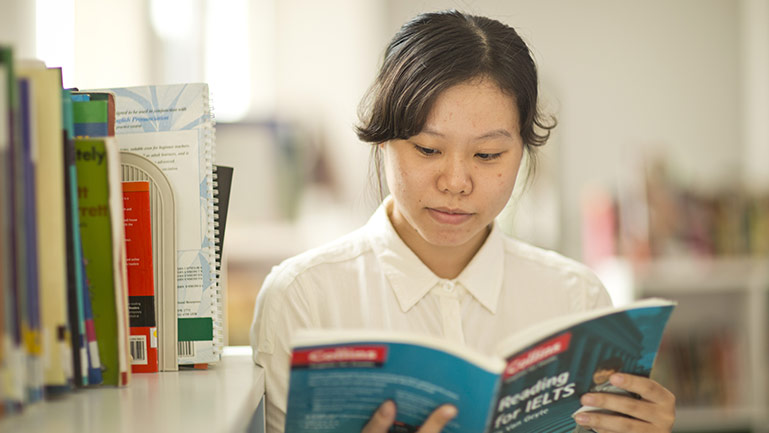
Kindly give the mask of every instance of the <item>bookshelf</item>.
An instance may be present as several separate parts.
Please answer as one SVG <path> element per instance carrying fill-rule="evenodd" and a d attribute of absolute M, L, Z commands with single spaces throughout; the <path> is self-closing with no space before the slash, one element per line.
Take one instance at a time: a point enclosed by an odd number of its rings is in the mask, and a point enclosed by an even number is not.
<path fill-rule="evenodd" d="M 64 433 L 117 432 L 179 432 L 192 433 L 243 432 L 264 433 L 263 397 L 264 393 L 264 374 L 262 369 L 253 363 L 250 347 L 225 347 L 222 362 L 206 370 L 190 370 L 133 375 L 131 385 L 123 388 L 105 387 L 78 390 L 60 398 L 30 405 L 21 413 L 0 419 L 0 431 L 35 433 L 51 432 Z"/>
<path fill-rule="evenodd" d="M 743 432 L 762 433 L 769 432 L 769 376 L 766 371 L 769 360 L 769 321 L 769 257 L 750 257 L 656 259 L 635 268 L 634 278 L 637 295 L 641 297 L 658 296 L 679 300 L 679 305 L 671 319 L 653 377 L 667 385 L 677 396 L 677 417 L 675 432 Z"/>
<path fill-rule="evenodd" d="M 608 259 L 627 263 L 627 280 L 632 282 L 633 296 L 639 298 L 655 296 L 677 300 L 679 304 L 669 323 L 652 376 L 676 394 L 677 405 L 676 432 L 738 432 L 765 433 L 769 430 L 769 332 L 769 192 L 747 186 L 737 180 L 713 190 L 682 181 L 681 169 L 671 168 L 669 158 L 646 158 L 630 176 L 634 180 L 621 183 L 616 190 L 585 201 L 585 210 L 606 209 L 606 213 L 585 212 L 583 223 L 587 229 L 583 241 L 588 262 L 601 264 Z"/>

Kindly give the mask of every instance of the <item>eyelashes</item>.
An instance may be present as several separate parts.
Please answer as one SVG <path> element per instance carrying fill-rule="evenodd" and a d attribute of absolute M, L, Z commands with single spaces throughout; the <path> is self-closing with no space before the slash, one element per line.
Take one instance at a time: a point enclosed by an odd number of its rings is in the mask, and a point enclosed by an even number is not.
<path fill-rule="evenodd" d="M 440 152 L 438 150 L 421 146 L 414 144 L 415 149 L 420 153 L 426 156 L 431 156 L 436 155 Z"/>
<path fill-rule="evenodd" d="M 501 152 L 499 153 L 476 153 L 475 156 L 485 161 L 490 161 L 501 157 L 502 153 Z"/>
<path fill-rule="evenodd" d="M 432 156 L 439 155 L 440 151 L 436 149 L 426 147 L 415 144 L 413 144 L 414 148 L 421 154 L 425 156 Z M 500 158 L 503 152 L 499 152 L 497 153 L 476 153 L 474 156 L 483 161 L 491 161 Z"/>

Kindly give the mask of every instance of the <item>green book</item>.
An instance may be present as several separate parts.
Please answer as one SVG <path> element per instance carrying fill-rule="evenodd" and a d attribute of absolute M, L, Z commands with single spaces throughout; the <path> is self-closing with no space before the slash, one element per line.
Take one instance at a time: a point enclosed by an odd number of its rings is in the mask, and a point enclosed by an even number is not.
<path fill-rule="evenodd" d="M 108 138 L 91 139 L 77 138 L 75 142 L 75 151 L 80 227 L 82 242 L 82 251 L 86 264 L 86 276 L 88 280 L 100 358 L 103 368 L 103 384 L 108 385 L 126 385 L 128 381 L 127 346 L 127 300 L 122 282 L 124 274 L 121 263 L 123 249 L 120 237 L 123 223 L 120 179 L 115 177 L 119 168 L 119 155 L 114 139 Z M 120 210 L 115 212 L 116 200 Z"/>
<path fill-rule="evenodd" d="M 115 119 L 114 110 L 114 96 L 108 93 L 88 92 L 76 92 L 72 94 L 74 118 L 74 132 L 75 136 L 84 137 L 99 137 L 114 136 Z"/>

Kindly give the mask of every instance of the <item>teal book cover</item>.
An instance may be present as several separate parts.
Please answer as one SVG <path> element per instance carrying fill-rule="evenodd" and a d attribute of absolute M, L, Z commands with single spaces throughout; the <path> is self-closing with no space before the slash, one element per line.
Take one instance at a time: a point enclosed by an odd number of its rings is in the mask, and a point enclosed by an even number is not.
<path fill-rule="evenodd" d="M 285 432 L 359 432 L 379 406 L 386 400 L 393 400 L 398 410 L 393 432 L 414 433 L 433 410 L 446 403 L 456 406 L 459 414 L 443 428 L 442 432 L 531 433 L 549 432 L 562 433 L 572 432 L 577 426 L 573 418 L 575 412 L 596 409 L 580 406 L 580 397 L 587 392 L 625 392 L 607 384 L 608 376 L 616 371 L 649 377 L 667 321 L 674 307 L 671 301 L 649 299 L 621 308 L 607 308 L 565 316 L 536 325 L 513 335 L 499 345 L 497 357 L 490 357 L 446 340 L 385 331 L 369 332 L 346 330 L 300 330 L 292 342 L 292 355 Z"/>

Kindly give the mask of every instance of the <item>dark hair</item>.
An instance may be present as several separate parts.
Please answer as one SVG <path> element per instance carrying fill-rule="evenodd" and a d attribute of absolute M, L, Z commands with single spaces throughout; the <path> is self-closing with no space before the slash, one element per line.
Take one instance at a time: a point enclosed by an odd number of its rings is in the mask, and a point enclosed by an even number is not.
<path fill-rule="evenodd" d="M 602 360 L 598 363 L 595 370 L 605 370 L 620 371 L 624 365 L 624 361 L 618 357 L 613 357 Z"/>
<path fill-rule="evenodd" d="M 420 133 L 435 100 L 440 93 L 453 86 L 475 78 L 490 78 L 506 93 L 512 96 L 518 107 L 521 137 L 531 159 L 530 172 L 535 166 L 533 147 L 545 144 L 556 121 L 551 117 L 546 122 L 537 107 L 538 85 L 536 66 L 527 46 L 514 29 L 498 21 L 484 17 L 470 15 L 454 10 L 421 14 L 403 25 L 387 47 L 383 63 L 375 82 L 362 102 L 360 113 L 361 124 L 355 130 L 362 141 L 377 144 L 394 139 L 405 139 Z"/>

